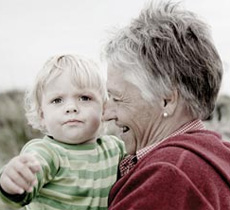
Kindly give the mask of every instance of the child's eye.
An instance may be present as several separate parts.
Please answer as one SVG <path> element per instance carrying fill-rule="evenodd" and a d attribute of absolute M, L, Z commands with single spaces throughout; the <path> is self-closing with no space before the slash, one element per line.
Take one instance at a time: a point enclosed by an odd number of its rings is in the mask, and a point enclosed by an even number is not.
<path fill-rule="evenodd" d="M 55 98 L 55 99 L 51 101 L 51 103 L 56 104 L 58 104 L 62 102 L 62 99 L 60 98 Z"/>
<path fill-rule="evenodd" d="M 82 101 L 88 101 L 92 100 L 92 98 L 88 96 L 84 95 L 82 96 L 81 96 L 79 100 Z"/>

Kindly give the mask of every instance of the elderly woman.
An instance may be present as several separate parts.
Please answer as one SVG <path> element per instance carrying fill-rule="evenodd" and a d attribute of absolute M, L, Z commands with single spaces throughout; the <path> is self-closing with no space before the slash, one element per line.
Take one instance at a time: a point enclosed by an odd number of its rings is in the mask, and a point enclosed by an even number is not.
<path fill-rule="evenodd" d="M 108 80 L 107 85 L 110 98 L 105 108 L 104 119 L 108 121 L 114 120 L 121 132 L 121 137 L 124 141 L 129 155 L 120 163 L 120 178 L 111 190 L 109 200 L 109 209 L 141 209 L 145 210 L 150 209 L 199 210 L 230 209 L 230 145 L 222 141 L 220 135 L 205 129 L 201 121 L 206 118 L 212 113 L 220 86 L 222 75 L 222 64 L 217 51 L 212 42 L 207 25 L 198 19 L 196 15 L 186 10 L 182 10 L 175 5 L 166 3 L 157 5 L 151 5 L 141 12 L 140 16 L 132 21 L 130 25 L 118 31 L 106 46 L 106 57 L 108 64 Z"/>

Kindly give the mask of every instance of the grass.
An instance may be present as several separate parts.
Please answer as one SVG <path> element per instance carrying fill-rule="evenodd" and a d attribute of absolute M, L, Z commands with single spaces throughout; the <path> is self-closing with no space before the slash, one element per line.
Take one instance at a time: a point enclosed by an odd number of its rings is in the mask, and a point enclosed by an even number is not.
<path fill-rule="evenodd" d="M 33 129 L 28 125 L 25 117 L 24 106 L 23 107 L 24 102 L 23 100 L 24 96 L 24 92 L 16 90 L 11 91 L 0 94 L 0 143 L 1 147 L 0 152 L 0 168 L 4 164 L 11 158 L 16 155 L 18 155 L 23 145 L 29 140 L 33 138 L 41 136 L 40 132 Z"/>

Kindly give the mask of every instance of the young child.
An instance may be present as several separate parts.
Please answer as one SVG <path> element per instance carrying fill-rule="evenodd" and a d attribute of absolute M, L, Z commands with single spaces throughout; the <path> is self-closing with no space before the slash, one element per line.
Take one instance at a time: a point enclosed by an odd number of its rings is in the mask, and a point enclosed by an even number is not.
<path fill-rule="evenodd" d="M 19 207 L 26 206 L 26 209 L 41 210 L 70 209 L 68 210 L 85 209 L 107 209 L 107 200 L 110 189 L 117 178 L 117 169 L 119 161 L 121 160 L 125 153 L 123 142 L 114 136 L 100 136 L 100 132 L 102 125 L 103 106 L 107 98 L 106 85 L 102 75 L 95 63 L 87 59 L 73 55 L 62 55 L 54 57 L 47 62 L 42 70 L 38 75 L 34 87 L 28 95 L 26 101 L 27 117 L 29 122 L 33 127 L 42 131 L 46 136 L 42 139 L 35 139 L 28 142 L 23 148 L 20 155 L 12 159 L 3 169 L 0 181 L 1 190 L 0 195 L 2 201 L 14 207 Z"/>

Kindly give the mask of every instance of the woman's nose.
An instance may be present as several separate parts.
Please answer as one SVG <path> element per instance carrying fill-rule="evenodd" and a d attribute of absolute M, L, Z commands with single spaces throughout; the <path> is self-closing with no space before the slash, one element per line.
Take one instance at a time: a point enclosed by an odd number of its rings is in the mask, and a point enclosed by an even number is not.
<path fill-rule="evenodd" d="M 104 108 L 103 117 L 103 121 L 108 121 L 115 120 L 116 118 L 116 111 L 114 106 L 112 106 L 112 105 L 109 101 L 105 104 Z"/>

